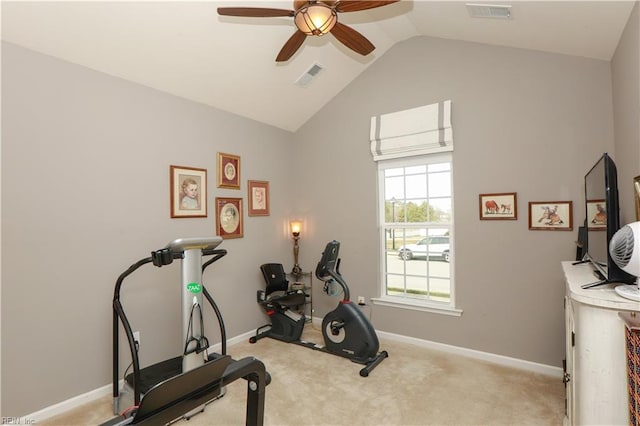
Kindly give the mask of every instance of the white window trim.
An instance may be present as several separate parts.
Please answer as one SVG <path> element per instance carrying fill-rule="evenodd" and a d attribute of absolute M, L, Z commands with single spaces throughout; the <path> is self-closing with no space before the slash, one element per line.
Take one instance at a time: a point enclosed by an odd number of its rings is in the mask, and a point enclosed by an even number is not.
<path fill-rule="evenodd" d="M 384 296 L 377 298 L 372 298 L 371 300 L 374 305 L 386 306 L 389 307 L 413 310 L 447 315 L 459 317 L 463 315 L 463 310 L 449 305 L 438 305 L 433 301 L 425 302 L 415 299 L 397 298 L 390 296 Z"/>
<path fill-rule="evenodd" d="M 384 169 L 399 167 L 409 167 L 417 165 L 447 161 L 453 165 L 453 156 L 451 152 L 435 154 L 430 154 L 407 158 L 383 160 L 377 162 L 378 170 L 377 200 L 378 204 L 378 246 L 380 259 L 379 282 L 380 297 L 371 299 L 373 304 L 383 306 L 456 316 L 460 317 L 464 311 L 456 306 L 455 277 L 455 244 L 451 246 L 450 291 L 450 302 L 446 303 L 435 301 L 386 296 L 386 288 L 385 251 L 380 249 L 384 244 L 384 226 L 381 218 L 385 218 L 384 205 L 384 195 L 379 193 L 384 186 Z M 455 242 L 455 226 L 453 220 L 450 230 L 450 239 Z M 455 199 L 452 207 L 452 219 L 454 216 Z M 452 169 L 452 194 L 454 194 L 453 181 L 453 166 Z"/>

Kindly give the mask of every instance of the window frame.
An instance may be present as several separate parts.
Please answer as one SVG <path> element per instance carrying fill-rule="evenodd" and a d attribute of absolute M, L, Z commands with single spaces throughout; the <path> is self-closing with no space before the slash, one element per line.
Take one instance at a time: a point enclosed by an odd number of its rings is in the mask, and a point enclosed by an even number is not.
<path fill-rule="evenodd" d="M 379 291 L 380 296 L 371 300 L 376 305 L 423 311 L 455 316 L 462 316 L 462 310 L 456 307 L 455 286 L 455 263 L 456 259 L 454 243 L 455 239 L 454 208 L 455 198 L 453 184 L 453 152 L 443 152 L 410 157 L 398 158 L 378 161 L 377 168 L 377 200 L 378 206 L 377 213 L 379 261 Z M 450 262 L 450 273 L 449 277 L 450 295 L 449 302 L 444 302 L 400 296 L 387 296 L 386 228 L 388 228 L 385 215 L 385 170 L 393 168 L 403 167 L 403 168 L 444 162 L 450 163 L 451 194 L 451 219 L 447 226 L 449 230 L 449 240 L 451 257 Z M 416 229 L 428 227 L 441 228 L 441 225 L 428 226 L 424 223 L 415 224 Z M 403 228 L 411 228 L 411 225 Z"/>

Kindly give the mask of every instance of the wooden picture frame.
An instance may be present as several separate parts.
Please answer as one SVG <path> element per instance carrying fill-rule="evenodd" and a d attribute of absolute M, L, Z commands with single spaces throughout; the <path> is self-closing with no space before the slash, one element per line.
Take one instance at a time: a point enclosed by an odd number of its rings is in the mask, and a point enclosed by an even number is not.
<path fill-rule="evenodd" d="M 517 193 L 513 192 L 511 193 L 499 193 L 479 194 L 479 216 L 480 220 L 517 220 Z"/>
<path fill-rule="evenodd" d="M 537 201 L 535 202 L 529 202 L 529 230 L 573 231 L 573 218 L 572 201 Z"/>
<path fill-rule="evenodd" d="M 640 175 L 634 178 L 634 188 L 635 198 L 636 216 L 636 220 L 640 222 Z"/>
<path fill-rule="evenodd" d="M 207 217 L 207 169 L 170 165 L 170 206 L 171 218 L 184 218 Z"/>
<path fill-rule="evenodd" d="M 588 230 L 600 230 L 604 231 L 607 227 L 607 220 L 605 199 L 601 199 L 599 200 L 588 200 L 586 204 L 586 218 L 587 226 Z"/>
<path fill-rule="evenodd" d="M 242 198 L 237 198 L 215 197 L 216 215 L 216 235 L 220 236 L 224 239 L 239 238 L 243 238 L 243 221 Z"/>
<path fill-rule="evenodd" d="M 269 181 L 248 180 L 248 192 L 247 196 L 248 202 L 248 216 L 269 216 L 270 212 L 269 201 L 270 203 L 269 190 Z"/>
<path fill-rule="evenodd" d="M 240 157 L 236 155 L 218 152 L 217 157 L 217 187 L 221 188 L 240 189 Z"/>

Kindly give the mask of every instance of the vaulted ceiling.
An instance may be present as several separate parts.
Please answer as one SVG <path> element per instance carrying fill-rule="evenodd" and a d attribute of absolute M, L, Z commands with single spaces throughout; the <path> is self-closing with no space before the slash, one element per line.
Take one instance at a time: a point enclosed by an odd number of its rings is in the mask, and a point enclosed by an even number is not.
<path fill-rule="evenodd" d="M 403 1 L 374 9 L 339 14 L 339 20 L 360 32 L 377 47 L 372 53 L 363 57 L 346 48 L 331 35 L 307 38 L 298 52 L 288 62 L 276 63 L 274 58 L 296 29 L 291 17 L 257 18 L 222 17 L 217 14 L 217 7 L 244 6 L 292 9 L 291 1 L 137 1 L 2 2 L 2 40 L 99 71 L 294 132 L 355 78 L 396 43 L 417 36 L 429 36 L 611 60 L 635 1 L 519 1 L 495 3 L 511 5 L 511 19 L 483 19 L 471 17 L 464 1 Z M 301 87 L 293 83 L 316 63 L 324 68 L 310 85 Z"/>

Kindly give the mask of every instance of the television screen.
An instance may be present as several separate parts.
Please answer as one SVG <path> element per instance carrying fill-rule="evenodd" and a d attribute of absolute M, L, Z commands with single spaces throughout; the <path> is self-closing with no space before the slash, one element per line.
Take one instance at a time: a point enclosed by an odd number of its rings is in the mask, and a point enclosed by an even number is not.
<path fill-rule="evenodd" d="M 583 247 L 586 251 L 585 259 L 593 265 L 595 273 L 599 281 L 583 287 L 587 288 L 612 282 L 628 282 L 631 276 L 622 270 L 613 262 L 609 253 L 609 242 L 615 233 L 620 228 L 619 219 L 618 190 L 617 185 L 617 171 L 614 161 L 606 152 L 585 176 L 585 204 L 587 237 Z"/>

